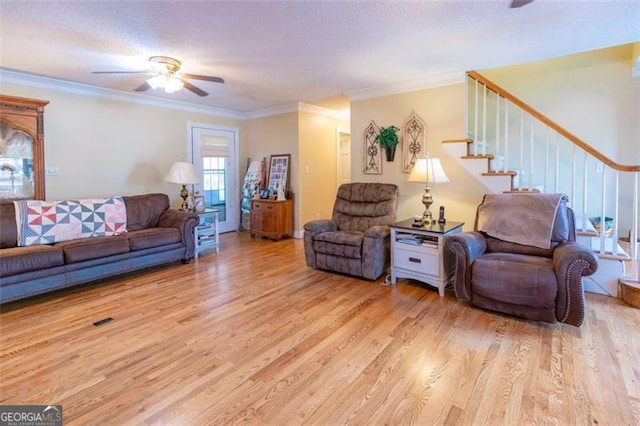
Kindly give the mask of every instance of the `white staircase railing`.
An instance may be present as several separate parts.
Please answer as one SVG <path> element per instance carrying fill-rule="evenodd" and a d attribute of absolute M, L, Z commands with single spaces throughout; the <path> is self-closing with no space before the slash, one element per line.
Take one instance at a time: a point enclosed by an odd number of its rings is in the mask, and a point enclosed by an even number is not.
<path fill-rule="evenodd" d="M 514 172 L 511 190 L 517 191 L 562 192 L 569 196 L 570 204 L 576 215 L 577 227 L 581 235 L 589 235 L 597 239 L 595 244 L 600 256 L 639 260 L 638 245 L 630 242 L 638 242 L 640 165 L 624 165 L 616 163 L 541 113 L 476 72 L 468 72 L 467 77 L 465 114 L 467 137 L 473 140 L 468 152 L 470 157 L 489 158 L 490 164 L 489 174 L 503 175 Z"/>

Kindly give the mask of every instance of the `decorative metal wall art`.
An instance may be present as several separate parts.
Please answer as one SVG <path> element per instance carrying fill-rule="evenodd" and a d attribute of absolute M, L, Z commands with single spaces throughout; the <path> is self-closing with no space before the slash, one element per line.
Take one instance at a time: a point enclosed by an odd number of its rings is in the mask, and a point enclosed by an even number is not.
<path fill-rule="evenodd" d="M 405 173 L 410 173 L 417 159 L 424 156 L 425 152 L 425 126 L 424 121 L 416 114 L 414 112 L 404 124 L 403 129 L 404 135 L 402 153 L 402 171 Z"/>
<path fill-rule="evenodd" d="M 364 168 L 363 173 L 368 174 L 382 174 L 382 150 L 375 140 L 380 130 L 373 120 L 371 122 L 364 131 L 364 141 L 363 139 L 364 155 L 363 162 Z"/>

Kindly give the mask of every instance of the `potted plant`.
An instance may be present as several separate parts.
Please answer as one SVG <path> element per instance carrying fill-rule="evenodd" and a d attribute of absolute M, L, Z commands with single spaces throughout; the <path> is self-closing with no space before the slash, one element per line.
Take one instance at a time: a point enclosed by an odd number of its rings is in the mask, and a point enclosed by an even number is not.
<path fill-rule="evenodd" d="M 379 143 L 380 147 L 384 149 L 385 151 L 387 161 L 393 161 L 395 154 L 396 147 L 399 142 L 397 131 L 400 129 L 393 125 L 392 125 L 388 127 L 380 127 L 380 131 L 376 137 L 375 142 Z"/>

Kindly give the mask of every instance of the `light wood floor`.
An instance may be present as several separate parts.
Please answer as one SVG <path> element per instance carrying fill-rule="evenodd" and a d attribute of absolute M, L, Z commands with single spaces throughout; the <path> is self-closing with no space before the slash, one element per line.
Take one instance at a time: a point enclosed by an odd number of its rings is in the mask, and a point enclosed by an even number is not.
<path fill-rule="evenodd" d="M 0 404 L 62 404 L 66 425 L 164 424 L 191 425 L 248 423 L 283 425 L 310 424 L 400 425 L 483 424 L 640 425 L 640 311 L 614 299 L 588 293 L 587 320 L 581 328 L 528 322 L 476 309 L 456 300 L 452 292 L 439 299 L 436 290 L 402 279 L 395 287 L 306 268 L 302 240 L 269 241 L 233 233 L 221 236 L 222 252 L 207 252 L 188 265 L 178 264 L 5 306 L 0 315 Z M 109 316 L 114 320 L 97 328 L 91 323 Z"/>

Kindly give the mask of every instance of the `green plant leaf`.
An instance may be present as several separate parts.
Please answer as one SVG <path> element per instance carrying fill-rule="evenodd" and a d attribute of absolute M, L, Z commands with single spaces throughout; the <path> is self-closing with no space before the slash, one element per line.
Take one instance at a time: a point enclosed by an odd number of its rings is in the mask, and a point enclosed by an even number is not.
<path fill-rule="evenodd" d="M 382 148 L 387 149 L 392 148 L 398 145 L 399 141 L 397 133 L 400 129 L 393 125 L 392 125 L 387 127 L 380 127 L 380 131 L 376 137 L 375 140 Z"/>

